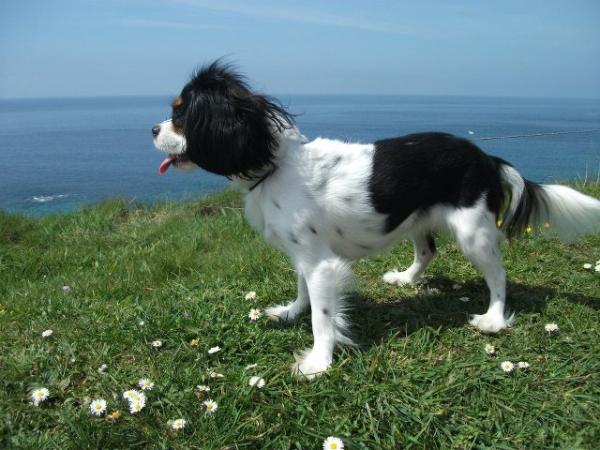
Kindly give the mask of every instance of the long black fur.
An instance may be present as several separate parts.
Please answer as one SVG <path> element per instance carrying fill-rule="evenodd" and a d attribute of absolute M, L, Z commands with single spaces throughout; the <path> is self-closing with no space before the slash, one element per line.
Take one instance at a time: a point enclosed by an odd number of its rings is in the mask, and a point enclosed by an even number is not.
<path fill-rule="evenodd" d="M 182 129 L 187 142 L 186 153 L 190 160 L 206 170 L 220 175 L 252 178 L 272 168 L 277 144 L 276 132 L 294 123 L 293 117 L 275 100 L 267 96 L 252 92 L 243 77 L 230 65 L 218 60 L 196 72 L 180 93 L 181 104 L 173 107 L 173 123 L 175 127 Z"/>

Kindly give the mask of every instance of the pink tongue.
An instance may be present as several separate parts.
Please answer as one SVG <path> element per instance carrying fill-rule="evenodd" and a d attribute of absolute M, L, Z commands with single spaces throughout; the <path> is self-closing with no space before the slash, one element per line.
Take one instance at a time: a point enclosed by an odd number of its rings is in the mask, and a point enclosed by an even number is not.
<path fill-rule="evenodd" d="M 176 158 L 174 157 L 167 157 L 167 158 L 163 160 L 159 167 L 159 174 L 162 175 L 165 173 Z"/>

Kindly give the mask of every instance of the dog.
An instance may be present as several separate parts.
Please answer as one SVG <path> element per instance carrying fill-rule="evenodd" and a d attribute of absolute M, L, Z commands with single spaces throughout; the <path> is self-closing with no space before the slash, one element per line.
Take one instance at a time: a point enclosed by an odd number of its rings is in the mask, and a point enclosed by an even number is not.
<path fill-rule="evenodd" d="M 350 262 L 385 250 L 404 238 L 410 238 L 414 246 L 414 262 L 404 271 L 389 271 L 383 275 L 383 282 L 400 285 L 417 282 L 436 253 L 435 235 L 443 231 L 453 236 L 467 259 L 482 273 L 490 292 L 490 304 L 485 314 L 471 316 L 469 323 L 484 333 L 496 333 L 511 326 L 515 316 L 505 313 L 506 279 L 499 243 L 506 237 L 517 237 L 530 225 L 553 232 L 567 242 L 581 235 L 600 231 L 600 201 L 563 185 L 540 185 L 525 179 L 506 161 L 486 154 L 470 141 L 450 134 L 438 132 L 416 133 L 365 144 L 318 138 L 309 142 L 295 126 L 294 117 L 276 100 L 251 90 L 246 80 L 229 64 L 218 60 L 197 71 L 172 103 L 172 117 L 154 126 L 152 132 L 155 146 L 167 156 L 158 168 L 161 175 L 171 166 L 183 169 L 197 167 L 228 177 L 243 194 L 247 221 L 271 244 L 289 255 L 297 274 L 297 298 L 289 303 L 268 308 L 265 313 L 273 320 L 292 321 L 310 307 L 314 345 L 298 358 L 293 368 L 300 375 L 311 379 L 330 368 L 336 344 L 350 344 L 344 299 L 352 280 Z"/>

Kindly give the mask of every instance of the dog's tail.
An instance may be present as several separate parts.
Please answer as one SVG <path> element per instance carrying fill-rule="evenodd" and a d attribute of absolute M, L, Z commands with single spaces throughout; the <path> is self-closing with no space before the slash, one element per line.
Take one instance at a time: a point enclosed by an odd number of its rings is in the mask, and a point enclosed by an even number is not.
<path fill-rule="evenodd" d="M 587 234 L 600 233 L 600 201 L 566 186 L 538 184 L 523 178 L 509 163 L 496 158 L 500 168 L 502 181 L 508 194 L 507 199 L 508 206 L 503 215 L 500 226 L 510 238 L 519 235 L 531 227 L 556 233 L 560 239 L 569 243 L 579 236 Z"/>

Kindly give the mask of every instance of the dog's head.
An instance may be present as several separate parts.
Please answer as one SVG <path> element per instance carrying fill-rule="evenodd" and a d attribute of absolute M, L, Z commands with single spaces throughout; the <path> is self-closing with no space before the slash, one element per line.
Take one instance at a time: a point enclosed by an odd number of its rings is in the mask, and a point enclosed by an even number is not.
<path fill-rule="evenodd" d="M 168 155 L 159 168 L 161 175 L 172 165 L 179 168 L 189 168 L 195 165 L 216 174 L 249 178 L 264 171 L 273 165 L 274 155 L 278 144 L 277 135 L 283 130 L 292 126 L 293 118 L 280 104 L 266 96 L 252 92 L 242 76 L 229 65 L 217 61 L 197 71 L 172 103 L 172 118 L 154 126 L 152 130 L 155 146 Z"/>

